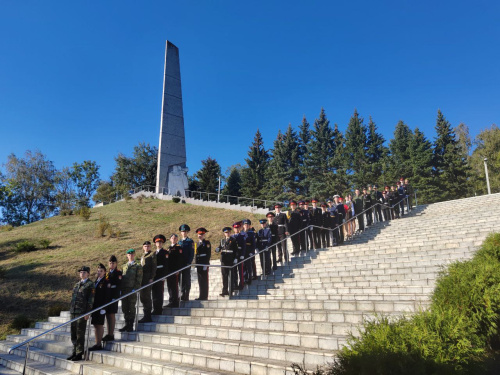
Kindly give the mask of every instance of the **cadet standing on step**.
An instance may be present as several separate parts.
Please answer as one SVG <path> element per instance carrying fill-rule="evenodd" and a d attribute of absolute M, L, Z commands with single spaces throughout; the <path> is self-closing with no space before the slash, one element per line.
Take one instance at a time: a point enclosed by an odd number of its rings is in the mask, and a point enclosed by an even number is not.
<path fill-rule="evenodd" d="M 115 255 L 111 255 L 109 259 L 109 269 L 107 273 L 105 278 L 106 282 L 106 287 L 107 297 L 109 301 L 117 300 L 120 296 L 122 275 L 121 271 L 117 269 L 117 259 Z M 107 335 L 101 340 L 105 342 L 114 340 L 114 332 L 116 321 L 116 314 L 118 310 L 118 301 L 113 304 L 108 306 L 106 309 L 107 331 L 108 331 Z"/>
<path fill-rule="evenodd" d="M 256 234 L 254 229 L 251 225 L 251 221 L 248 219 L 242 220 L 243 226 L 243 230 L 241 233 L 245 239 L 245 245 L 246 251 L 245 256 L 246 262 L 245 260 L 246 283 L 250 285 L 253 280 L 257 279 L 256 272 L 255 256 L 256 244 Z"/>
<path fill-rule="evenodd" d="M 195 300 L 201 300 L 203 301 L 208 300 L 209 288 L 209 267 L 211 255 L 211 243 L 205 239 L 205 234 L 209 231 L 203 227 L 196 229 L 196 231 L 198 237 L 198 241 L 195 245 L 196 260 L 195 260 L 196 264 L 201 264 L 197 268 L 197 272 L 199 288 L 199 297 Z"/>
<path fill-rule="evenodd" d="M 322 210 L 318 206 L 318 200 L 314 197 L 311 202 L 312 206 L 310 209 L 310 225 L 315 226 L 312 228 L 314 248 L 317 249 L 321 247 L 321 229 L 316 227 L 316 226 L 321 226 L 322 220 Z"/>
<path fill-rule="evenodd" d="M 271 268 L 271 264 L 270 249 L 272 242 L 272 234 L 270 229 L 267 224 L 267 219 L 260 219 L 259 221 L 261 228 L 257 234 L 257 241 L 259 253 L 262 274 L 269 275 Z M 266 249 L 266 251 L 261 251 Z"/>
<path fill-rule="evenodd" d="M 246 249 L 245 238 L 240 232 L 241 226 L 241 222 L 236 222 L 232 225 L 235 233 L 231 236 L 236 240 L 238 252 L 237 257 L 238 263 L 245 259 Z M 237 266 L 238 270 L 239 281 L 238 285 L 238 289 L 241 290 L 244 288 L 245 282 L 245 270 L 244 261 Z"/>
<path fill-rule="evenodd" d="M 184 260 L 184 267 L 192 264 L 195 255 L 194 242 L 191 238 L 188 237 L 190 231 L 190 227 L 186 224 L 182 224 L 179 228 L 181 235 L 181 240 L 179 241 L 179 245 L 182 249 L 182 253 Z M 189 297 L 191 286 L 191 269 L 192 268 L 188 267 L 181 272 L 181 301 L 189 301 Z"/>
<path fill-rule="evenodd" d="M 87 266 L 83 266 L 78 270 L 80 277 L 80 281 L 75 284 L 73 291 L 70 309 L 71 319 L 74 319 L 92 310 L 93 303 L 95 292 L 95 287 L 93 282 L 89 278 L 90 268 Z M 71 339 L 73 346 L 73 353 L 66 359 L 74 361 L 78 361 L 83 359 L 83 355 L 85 340 L 86 321 L 88 320 L 89 316 L 87 316 L 71 323 Z"/>
<path fill-rule="evenodd" d="M 151 283 L 156 275 L 156 270 L 157 266 L 156 262 L 156 258 L 151 250 L 151 242 L 146 240 L 143 244 L 143 254 L 140 263 L 142 267 L 143 272 L 141 286 L 144 286 Z M 140 300 L 143 306 L 144 315 L 142 319 L 139 320 L 139 323 L 145 323 L 152 322 L 151 316 L 153 304 L 152 303 L 152 286 L 148 286 L 150 287 L 145 288 L 140 291 Z"/>
<path fill-rule="evenodd" d="M 238 246 L 237 242 L 235 238 L 231 236 L 231 227 L 224 227 L 222 230 L 224 234 L 224 238 L 220 242 L 219 246 L 214 250 L 218 253 L 220 253 L 221 265 L 226 267 L 232 266 L 237 263 L 238 259 Z M 222 283 L 222 293 L 219 295 L 223 297 L 228 295 L 235 289 L 236 285 L 237 276 L 236 272 L 235 267 L 229 268 L 221 267 Z M 229 285 L 229 274 L 231 274 L 231 285 Z"/>
<path fill-rule="evenodd" d="M 167 251 L 168 255 L 167 256 L 168 259 L 167 264 L 167 270 L 166 274 L 171 274 L 175 272 L 180 270 L 185 265 L 185 261 L 182 253 L 182 249 L 178 242 L 178 236 L 175 234 L 171 234 L 170 239 L 171 244 Z M 167 287 L 169 295 L 169 302 L 166 308 L 175 308 L 179 307 L 179 284 L 180 272 L 178 272 L 168 277 L 167 278 Z"/>
<path fill-rule="evenodd" d="M 366 210 L 365 214 L 367 219 L 367 226 L 371 226 L 372 224 L 372 209 L 371 211 L 372 203 L 372 198 L 371 194 L 369 194 L 367 189 L 363 187 L 363 210 Z"/>
<path fill-rule="evenodd" d="M 328 206 L 326 203 L 322 203 L 321 206 L 322 213 L 320 226 L 322 226 L 321 233 L 322 247 L 325 248 L 330 247 L 330 232 L 329 228 L 331 227 L 331 222 L 330 224 L 331 218 L 330 214 L 327 210 Z"/>
<path fill-rule="evenodd" d="M 278 225 L 273 222 L 273 220 L 276 216 L 274 212 L 269 212 L 265 215 L 268 221 L 268 227 L 270 228 L 271 232 L 271 244 L 270 253 L 272 256 L 272 269 L 277 271 L 276 244 L 278 240 L 279 236 L 278 235 Z"/>
<path fill-rule="evenodd" d="M 161 279 L 167 275 L 167 257 L 168 253 L 163 247 L 166 241 L 165 235 L 159 234 L 152 239 L 155 244 L 156 250 L 154 254 L 154 257 L 156 261 L 156 273 L 155 271 L 154 281 Z M 161 315 L 163 311 L 164 293 L 164 288 L 165 280 L 156 282 L 152 286 L 152 296 L 153 310 L 152 315 Z"/>
<path fill-rule="evenodd" d="M 295 201 L 291 201 L 290 204 L 288 227 L 290 234 L 293 248 L 292 255 L 298 255 L 300 252 L 300 239 L 299 235 L 305 236 L 305 233 L 296 234 L 300 229 L 302 222 L 302 218 L 300 212 L 297 208 L 297 204 Z"/>
<path fill-rule="evenodd" d="M 140 264 L 135 261 L 135 249 L 129 249 L 126 253 L 128 262 L 122 266 L 123 274 L 121 286 L 122 287 L 122 296 L 134 291 L 139 288 L 140 288 L 142 280 L 142 268 Z M 136 315 L 137 294 L 135 293 L 126 298 L 122 299 L 122 311 L 124 315 L 125 322 L 125 326 L 118 331 L 122 332 L 132 332 L 134 329 L 134 322 Z"/>
<path fill-rule="evenodd" d="M 358 224 L 358 228 L 359 226 L 358 232 L 363 232 L 365 228 L 364 227 L 364 214 L 360 214 L 363 212 L 363 198 L 361 194 L 359 189 L 355 189 L 355 196 L 353 201 L 354 205 L 354 212 L 357 218 Z"/>
<path fill-rule="evenodd" d="M 110 301 L 107 296 L 105 274 L 106 276 L 106 268 L 101 262 L 97 268 L 97 274 L 95 284 L 95 293 L 93 305 L 92 310 L 104 305 Z M 105 308 L 94 312 L 91 316 L 91 323 L 94 327 L 95 335 L 95 345 L 89 348 L 88 351 L 102 350 L 102 346 L 101 344 L 103 337 L 105 316 L 106 312 Z"/>
<path fill-rule="evenodd" d="M 299 201 L 298 204 L 299 208 L 297 212 L 298 212 L 300 216 L 298 230 L 299 228 L 300 232 L 296 237 L 298 237 L 299 243 L 299 247 L 300 251 L 306 252 L 308 250 L 308 243 L 307 239 L 309 230 L 309 210 L 305 206 L 305 201 Z M 294 222 L 292 218 L 292 213 L 291 215 L 290 222 L 290 226 L 293 226 Z M 298 253 L 296 249 L 294 249 L 293 255 L 297 255 Z M 292 228 L 292 235 L 294 232 Z M 294 243 L 293 240 L 292 238 L 292 243 Z M 310 242 L 309 246 L 311 246 Z"/>
<path fill-rule="evenodd" d="M 287 243 L 286 244 L 287 235 L 289 235 L 288 222 L 287 215 L 281 211 L 282 205 L 278 203 L 273 207 L 275 207 L 276 215 L 273 219 L 273 223 L 278 226 L 278 241 L 277 245 L 278 251 L 278 258 L 277 262 L 283 263 L 283 257 L 284 255 L 287 262 L 288 258 Z"/>

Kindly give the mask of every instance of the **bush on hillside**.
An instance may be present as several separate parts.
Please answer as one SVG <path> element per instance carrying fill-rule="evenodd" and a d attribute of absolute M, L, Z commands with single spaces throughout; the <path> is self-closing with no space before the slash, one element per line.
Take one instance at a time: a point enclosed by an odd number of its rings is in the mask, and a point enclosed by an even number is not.
<path fill-rule="evenodd" d="M 18 330 L 20 330 L 24 328 L 29 328 L 32 323 L 32 321 L 26 316 L 22 314 L 18 314 L 20 315 L 16 315 L 10 325 L 10 328 Z"/>
<path fill-rule="evenodd" d="M 494 234 L 487 238 L 481 248 L 471 260 L 453 263 L 444 270 L 438 278 L 430 309 L 416 314 L 409 318 L 403 317 L 392 320 L 386 317 L 379 317 L 374 321 L 365 321 L 359 337 L 351 336 L 347 344 L 339 353 L 337 358 L 333 364 L 317 371 L 316 374 L 335 375 L 394 374 L 485 374 L 487 361 L 491 354 L 490 348 L 497 342 L 499 336 L 500 308 L 500 234 Z"/>
<path fill-rule="evenodd" d="M 48 316 L 60 316 L 61 311 L 63 311 L 67 309 L 67 306 L 65 305 L 60 304 L 56 304 L 49 307 L 47 312 Z"/>
<path fill-rule="evenodd" d="M 18 252 L 29 252 L 37 250 L 35 243 L 32 242 L 27 240 L 25 240 L 20 242 L 15 245 L 15 251 Z"/>
<path fill-rule="evenodd" d="M 11 231 L 13 228 L 13 226 L 9 224 L 5 225 L 1 225 L 0 228 L 0 232 L 4 232 Z"/>
<path fill-rule="evenodd" d="M 6 273 L 7 273 L 5 268 L 0 266 L 0 279 L 4 279 L 6 277 Z"/>
<path fill-rule="evenodd" d="M 99 220 L 96 227 L 96 233 L 97 237 L 101 237 L 105 236 L 106 232 L 110 230 L 108 229 L 112 226 L 111 225 L 108 219 L 104 216 L 100 215 L 99 218 Z"/>
<path fill-rule="evenodd" d="M 179 197 L 173 197 L 172 200 L 174 203 L 179 203 L 181 200 L 181 198 Z"/>
<path fill-rule="evenodd" d="M 90 218 L 91 214 L 91 210 L 89 207 L 85 206 L 81 206 L 80 208 L 76 210 L 76 214 L 80 216 L 82 219 L 87 220 Z"/>
<path fill-rule="evenodd" d="M 44 249 L 48 249 L 50 247 L 51 241 L 47 239 L 41 239 L 39 242 L 41 248 Z"/>

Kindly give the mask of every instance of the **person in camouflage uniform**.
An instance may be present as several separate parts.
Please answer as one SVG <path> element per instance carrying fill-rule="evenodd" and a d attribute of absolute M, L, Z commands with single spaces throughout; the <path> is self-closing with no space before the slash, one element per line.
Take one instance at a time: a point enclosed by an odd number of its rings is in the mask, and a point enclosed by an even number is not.
<path fill-rule="evenodd" d="M 139 263 L 135 262 L 135 249 L 130 249 L 126 251 L 128 262 L 122 268 L 123 274 L 121 284 L 121 292 L 123 296 L 141 287 L 143 272 L 142 267 Z M 132 332 L 134 329 L 134 322 L 136 315 L 137 294 L 133 294 L 126 298 L 122 299 L 122 311 L 124 315 L 125 322 L 125 326 L 118 331 L 123 332 Z"/>
<path fill-rule="evenodd" d="M 95 292 L 95 287 L 93 282 L 89 278 L 90 268 L 87 266 L 83 266 L 79 269 L 80 277 L 80 281 L 75 284 L 73 291 L 70 309 L 71 319 L 74 319 L 92 310 Z M 66 359 L 74 361 L 78 361 L 83 359 L 83 355 L 85 339 L 86 322 L 90 316 L 87 316 L 71 323 L 71 339 L 73 346 L 73 353 Z"/>

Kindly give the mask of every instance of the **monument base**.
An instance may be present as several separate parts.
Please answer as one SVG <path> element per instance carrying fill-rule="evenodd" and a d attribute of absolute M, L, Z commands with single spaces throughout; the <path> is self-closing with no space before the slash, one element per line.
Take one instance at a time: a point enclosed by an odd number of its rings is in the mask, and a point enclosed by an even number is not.
<path fill-rule="evenodd" d="M 182 197 L 186 197 L 186 191 L 189 187 L 188 181 L 187 174 L 188 169 L 184 167 L 177 165 L 173 165 L 175 166 L 170 166 L 167 175 L 167 179 L 164 184 L 158 184 L 156 189 L 156 193 L 161 194 L 166 194 L 174 196 Z"/>

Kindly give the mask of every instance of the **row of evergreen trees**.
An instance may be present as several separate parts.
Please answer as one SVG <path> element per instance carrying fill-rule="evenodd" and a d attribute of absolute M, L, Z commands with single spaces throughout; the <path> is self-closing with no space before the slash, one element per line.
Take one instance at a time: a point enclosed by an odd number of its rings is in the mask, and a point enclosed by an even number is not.
<path fill-rule="evenodd" d="M 411 129 L 402 120 L 397 123 L 393 138 L 388 143 L 380 133 L 374 120 L 370 117 L 367 123 L 355 110 L 344 133 L 340 130 L 337 124 L 331 125 L 323 108 L 311 127 L 305 116 L 297 131 L 290 124 L 285 132 L 279 131 L 271 149 L 265 149 L 261 132 L 257 131 L 248 153 L 244 166 L 238 165 L 232 166 L 225 181 L 224 194 L 274 200 L 308 197 L 325 198 L 337 193 L 342 194 L 373 183 L 382 186 L 393 184 L 402 177 L 410 179 L 413 188 L 417 189 L 419 202 L 431 202 L 459 198 L 474 194 L 474 177 L 468 162 L 470 148 L 467 127 L 461 123 L 455 130 L 438 109 L 434 142 L 430 141 L 419 128 Z M 210 157 L 202 162 L 203 166 L 190 180 L 190 189 L 217 192 L 220 167 L 216 160 Z"/>

